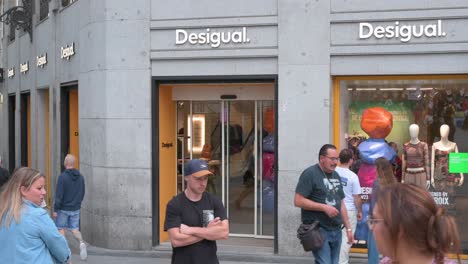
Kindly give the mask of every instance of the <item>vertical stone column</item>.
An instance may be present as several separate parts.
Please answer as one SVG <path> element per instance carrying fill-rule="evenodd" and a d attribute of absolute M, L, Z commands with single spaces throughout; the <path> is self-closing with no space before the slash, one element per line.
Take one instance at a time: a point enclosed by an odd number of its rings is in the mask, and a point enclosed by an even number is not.
<path fill-rule="evenodd" d="M 321 145 L 330 142 L 331 138 L 330 124 L 331 119 L 330 102 L 331 92 L 330 69 L 330 1 L 326 0 L 278 0 L 278 56 L 279 63 L 278 70 L 279 74 L 278 129 L 279 156 L 278 187 L 278 233 L 279 253 L 283 255 L 296 255 L 304 254 L 295 233 L 300 221 L 300 209 L 294 207 L 293 203 L 296 184 L 303 169 L 317 162 L 318 151 Z"/>
<path fill-rule="evenodd" d="M 86 195 L 82 211 L 82 227 L 85 240 L 96 246 L 114 249 L 151 249 L 151 79 L 149 52 L 150 42 L 149 34 L 150 0 L 122 1 L 82 1 L 79 12 L 84 16 L 80 26 L 80 47 L 79 102 L 80 150 L 81 170 L 86 180 Z"/>

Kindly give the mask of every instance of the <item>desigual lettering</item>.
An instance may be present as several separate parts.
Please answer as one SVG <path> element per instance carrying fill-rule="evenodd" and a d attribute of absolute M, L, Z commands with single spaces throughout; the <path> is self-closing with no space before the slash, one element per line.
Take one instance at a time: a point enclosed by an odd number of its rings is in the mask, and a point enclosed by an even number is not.
<path fill-rule="evenodd" d="M 240 31 L 226 32 L 212 32 L 210 28 L 206 28 L 205 32 L 195 33 L 190 33 L 185 30 L 181 29 L 176 29 L 176 45 L 182 45 L 188 42 L 193 45 L 199 44 L 200 45 L 208 45 L 214 48 L 218 48 L 221 44 L 234 43 L 248 43 L 251 41 L 247 36 L 247 30 L 245 26 Z"/>
<path fill-rule="evenodd" d="M 378 39 L 385 38 L 389 39 L 396 38 L 400 40 L 400 42 L 409 42 L 413 37 L 418 38 L 423 36 L 428 37 L 444 37 L 447 35 L 443 30 L 442 25 L 442 21 L 438 20 L 436 24 L 418 25 L 400 25 L 400 21 L 396 21 L 394 25 L 384 26 L 375 26 L 370 23 L 359 23 L 359 39 L 367 39 L 373 36 Z"/>

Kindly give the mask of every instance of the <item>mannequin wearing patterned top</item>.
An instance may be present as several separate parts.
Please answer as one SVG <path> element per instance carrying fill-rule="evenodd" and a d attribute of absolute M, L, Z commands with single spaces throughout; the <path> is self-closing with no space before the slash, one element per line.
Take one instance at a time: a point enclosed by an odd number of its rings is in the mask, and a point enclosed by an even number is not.
<path fill-rule="evenodd" d="M 429 154 L 428 147 L 427 143 L 423 142 L 418 139 L 419 130 L 419 126 L 415 124 L 411 124 L 409 128 L 409 133 L 411 138 L 409 142 L 408 142 L 403 145 L 402 163 L 402 169 L 403 173 L 402 182 L 404 183 L 417 185 L 423 188 L 429 188 L 430 184 L 430 171 Z"/>
<path fill-rule="evenodd" d="M 437 191 L 442 192 L 447 192 L 448 196 L 448 204 L 443 205 L 449 209 L 455 209 L 455 185 L 461 186 L 464 181 L 464 177 L 462 173 L 457 174 L 453 173 L 449 173 L 448 161 L 448 157 L 449 153 L 454 152 L 458 152 L 458 148 L 456 143 L 448 140 L 449 131 L 450 129 L 448 125 L 445 124 L 440 127 L 441 140 L 433 144 L 432 149 L 431 173 L 432 175 L 432 184 Z"/>

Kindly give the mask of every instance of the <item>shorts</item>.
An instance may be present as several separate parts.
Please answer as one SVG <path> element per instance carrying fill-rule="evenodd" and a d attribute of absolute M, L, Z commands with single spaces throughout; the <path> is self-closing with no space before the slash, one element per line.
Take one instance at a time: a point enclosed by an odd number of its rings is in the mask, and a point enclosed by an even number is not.
<path fill-rule="evenodd" d="M 58 229 L 60 229 L 79 230 L 80 210 L 72 211 L 68 211 L 60 210 L 57 212 L 56 225 Z"/>

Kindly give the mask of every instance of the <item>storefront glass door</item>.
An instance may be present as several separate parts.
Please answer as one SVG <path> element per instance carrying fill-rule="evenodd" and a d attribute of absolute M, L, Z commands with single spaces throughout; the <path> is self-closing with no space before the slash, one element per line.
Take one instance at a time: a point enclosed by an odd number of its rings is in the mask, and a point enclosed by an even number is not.
<path fill-rule="evenodd" d="M 208 182 L 207 190 L 220 198 L 225 205 L 230 223 L 231 236 L 264 237 L 273 237 L 274 179 L 274 130 L 273 101 L 265 100 L 207 100 L 205 101 L 177 101 L 177 191 L 181 192 L 185 187 L 183 173 L 185 162 L 189 159 L 205 159 L 213 173 Z"/>

